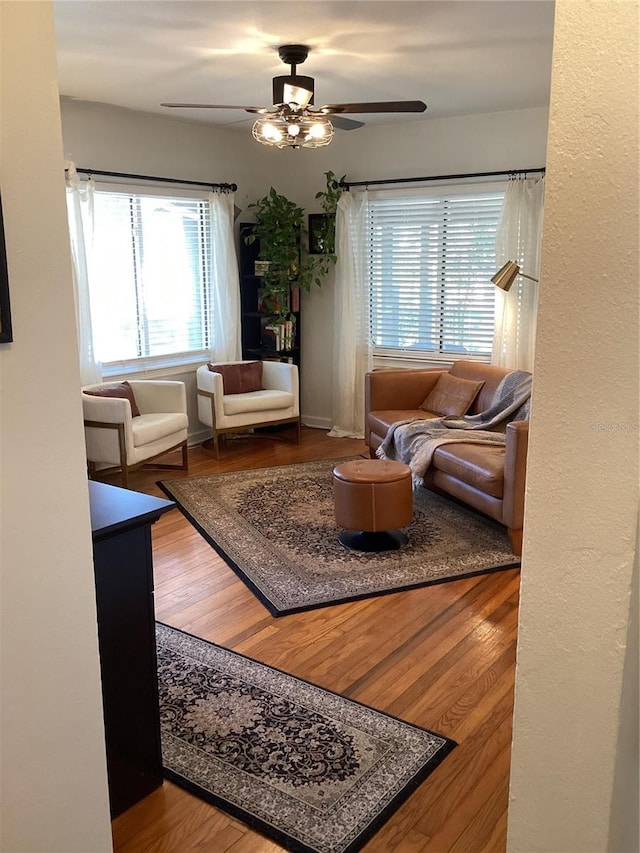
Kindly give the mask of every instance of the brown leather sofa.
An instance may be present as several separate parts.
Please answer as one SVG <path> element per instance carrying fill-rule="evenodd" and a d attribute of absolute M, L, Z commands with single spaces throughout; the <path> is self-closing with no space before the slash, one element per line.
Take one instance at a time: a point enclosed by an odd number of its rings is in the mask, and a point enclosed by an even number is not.
<path fill-rule="evenodd" d="M 528 421 L 513 421 L 507 425 L 505 446 L 458 443 L 445 444 L 437 448 L 425 479 L 426 487 L 461 501 L 506 526 L 514 553 L 521 555 L 528 438 Z M 412 418 L 438 417 L 419 408 L 445 370 L 438 368 L 420 369 L 378 370 L 367 374 L 365 380 L 365 439 L 372 458 L 392 423 Z M 458 361 L 448 370 L 453 376 L 485 382 L 467 414 L 476 414 L 489 408 L 495 391 L 508 370 L 492 365 L 468 361 Z"/>

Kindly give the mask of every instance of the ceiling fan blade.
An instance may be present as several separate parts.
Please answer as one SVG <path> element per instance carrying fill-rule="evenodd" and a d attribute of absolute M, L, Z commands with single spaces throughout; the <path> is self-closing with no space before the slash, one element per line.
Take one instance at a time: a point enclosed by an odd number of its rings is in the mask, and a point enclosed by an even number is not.
<path fill-rule="evenodd" d="M 258 113 L 269 112 L 268 108 L 239 105 L 217 105 L 209 104 L 187 103 L 161 103 L 161 106 L 172 108 L 192 108 L 213 109 L 236 110 L 242 110 L 254 113 Z"/>
<path fill-rule="evenodd" d="M 364 126 L 364 122 L 346 118 L 336 115 L 331 115 L 330 121 L 335 128 L 348 131 L 357 129 Z"/>
<path fill-rule="evenodd" d="M 319 111 L 327 115 L 349 113 L 389 113 L 412 112 L 419 113 L 423 112 L 427 109 L 427 105 L 421 101 L 389 101 L 387 102 L 372 102 L 341 104 L 330 104 L 320 107 Z"/>

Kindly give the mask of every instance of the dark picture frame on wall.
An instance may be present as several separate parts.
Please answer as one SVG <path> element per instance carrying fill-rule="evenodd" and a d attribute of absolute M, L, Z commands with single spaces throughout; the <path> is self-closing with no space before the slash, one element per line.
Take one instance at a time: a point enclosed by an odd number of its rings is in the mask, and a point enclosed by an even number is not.
<path fill-rule="evenodd" d="M 2 202 L 0 197 L 0 343 L 12 342 L 13 338 L 10 309 L 9 290 L 8 272 L 2 208 Z"/>

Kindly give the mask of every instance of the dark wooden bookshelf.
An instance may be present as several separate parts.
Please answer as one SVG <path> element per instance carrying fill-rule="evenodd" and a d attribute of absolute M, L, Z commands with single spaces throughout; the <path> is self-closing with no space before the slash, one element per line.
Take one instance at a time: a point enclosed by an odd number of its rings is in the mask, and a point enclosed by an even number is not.
<path fill-rule="evenodd" d="M 245 241 L 245 237 L 251 234 L 252 223 L 240 223 L 239 230 L 239 251 L 238 249 L 241 304 L 241 334 L 242 358 L 246 360 L 273 360 L 286 361 L 300 366 L 300 323 L 299 294 L 290 293 L 290 300 L 297 298 L 297 304 L 290 307 L 294 319 L 292 329 L 292 346 L 278 349 L 273 336 L 266 328 L 274 323 L 277 316 L 261 307 L 261 291 L 263 284 L 263 277 L 255 274 L 255 263 L 260 252 L 259 240 L 249 245 Z"/>

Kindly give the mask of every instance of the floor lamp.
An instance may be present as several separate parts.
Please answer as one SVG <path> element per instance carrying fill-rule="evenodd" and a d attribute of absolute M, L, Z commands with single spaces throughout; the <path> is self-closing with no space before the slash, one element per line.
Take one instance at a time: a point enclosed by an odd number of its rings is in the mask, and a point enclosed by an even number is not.
<path fill-rule="evenodd" d="M 512 261 L 507 261 L 495 275 L 490 279 L 496 286 L 506 292 L 510 289 L 515 279 L 519 275 L 528 279 L 537 282 L 540 280 L 522 272 L 521 271 L 519 265 Z"/>

